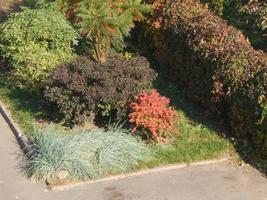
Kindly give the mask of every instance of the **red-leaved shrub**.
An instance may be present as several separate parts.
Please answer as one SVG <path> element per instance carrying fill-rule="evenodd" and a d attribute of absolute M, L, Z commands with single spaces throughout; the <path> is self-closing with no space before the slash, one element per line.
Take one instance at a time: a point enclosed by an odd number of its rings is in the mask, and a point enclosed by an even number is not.
<path fill-rule="evenodd" d="M 169 106 L 170 101 L 167 97 L 161 96 L 156 90 L 152 90 L 147 92 L 143 92 L 139 95 L 134 98 L 134 101 L 130 104 L 131 112 L 129 115 L 129 121 L 134 124 L 132 131 L 135 132 L 139 129 L 144 129 L 149 131 L 150 136 L 158 142 L 164 141 L 163 133 L 172 132 L 176 130 L 174 126 L 177 116 L 173 108 Z"/>

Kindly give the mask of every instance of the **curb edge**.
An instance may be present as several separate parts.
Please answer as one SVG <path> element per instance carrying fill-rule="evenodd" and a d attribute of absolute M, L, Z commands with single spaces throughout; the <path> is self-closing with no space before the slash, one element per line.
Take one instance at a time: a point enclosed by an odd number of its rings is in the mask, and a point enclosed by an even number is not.
<path fill-rule="evenodd" d="M 226 158 L 211 160 L 201 161 L 190 163 L 191 164 L 183 163 L 175 164 L 171 165 L 167 165 L 159 167 L 148 169 L 141 170 L 136 172 L 128 173 L 106 177 L 94 180 L 91 180 L 83 182 L 69 184 L 56 186 L 52 186 L 50 189 L 53 191 L 60 191 L 70 189 L 81 186 L 87 186 L 95 183 L 99 183 L 113 181 L 117 181 L 123 179 L 144 175 L 156 173 L 159 173 L 171 170 L 179 169 L 184 168 L 191 166 L 198 166 L 209 165 L 228 161 L 231 158 L 227 157 Z"/>
<path fill-rule="evenodd" d="M 27 141 L 26 137 L 23 132 L 12 118 L 10 113 L 9 111 L 2 101 L 0 101 L 0 113 L 3 117 L 5 121 L 8 125 L 15 136 L 19 144 L 21 149 L 25 154 L 27 156 L 29 152 L 28 145 L 28 139 Z"/>

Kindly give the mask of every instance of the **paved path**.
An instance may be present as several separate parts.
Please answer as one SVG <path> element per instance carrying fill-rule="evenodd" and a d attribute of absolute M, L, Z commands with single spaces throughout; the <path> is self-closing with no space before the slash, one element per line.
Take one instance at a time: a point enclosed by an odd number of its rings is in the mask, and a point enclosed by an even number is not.
<path fill-rule="evenodd" d="M 17 154 L 19 150 L 14 137 L 7 125 L 0 115 L 0 200 L 13 200 L 17 199 L 24 200 L 267 200 L 267 180 L 263 177 L 255 170 L 251 168 L 245 168 L 239 169 L 232 166 L 227 162 L 203 166 L 192 166 L 181 169 L 171 170 L 159 173 L 150 174 L 123 179 L 115 181 L 111 181 L 81 186 L 62 191 L 46 191 L 46 188 L 42 185 L 31 183 L 23 176 L 17 167 L 18 163 L 18 159 Z"/>

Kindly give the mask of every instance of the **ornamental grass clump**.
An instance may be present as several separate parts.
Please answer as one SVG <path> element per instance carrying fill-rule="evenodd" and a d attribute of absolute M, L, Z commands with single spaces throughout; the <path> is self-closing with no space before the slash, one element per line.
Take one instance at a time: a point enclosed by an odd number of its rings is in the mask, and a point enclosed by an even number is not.
<path fill-rule="evenodd" d="M 170 101 L 167 97 L 161 96 L 156 90 L 152 90 L 147 92 L 144 92 L 135 97 L 134 101 L 130 105 L 131 111 L 129 115 L 129 121 L 134 124 L 132 131 L 135 132 L 140 129 L 148 132 L 151 138 L 156 140 L 158 142 L 162 142 L 166 141 L 166 133 L 171 132 L 178 132 L 174 125 L 177 117 L 175 110 L 169 106 Z"/>
<path fill-rule="evenodd" d="M 40 130 L 36 130 L 30 140 L 31 144 L 30 147 L 29 158 L 25 164 L 25 172 L 27 176 L 35 180 L 41 181 L 45 181 L 58 178 L 56 177 L 62 172 L 67 172 L 68 176 L 67 179 L 71 181 L 80 180 L 93 179 L 107 175 L 125 172 L 128 172 L 136 168 L 143 162 L 150 158 L 150 151 L 147 146 L 136 138 L 124 131 L 120 130 L 114 130 L 106 131 L 100 130 L 87 132 L 63 134 L 62 131 L 51 126 Z"/>

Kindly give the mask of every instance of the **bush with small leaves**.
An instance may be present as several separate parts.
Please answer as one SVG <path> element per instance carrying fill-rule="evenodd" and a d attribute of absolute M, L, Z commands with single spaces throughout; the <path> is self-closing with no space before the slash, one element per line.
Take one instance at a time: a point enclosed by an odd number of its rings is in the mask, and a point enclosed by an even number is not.
<path fill-rule="evenodd" d="M 149 43 L 153 45 L 152 49 L 156 59 L 164 67 L 164 72 L 185 91 L 197 102 L 205 108 L 210 113 L 228 122 L 237 139 L 238 142 L 245 145 L 250 144 L 255 151 L 255 155 L 259 155 L 262 158 L 267 158 L 267 129 L 265 103 L 261 103 L 267 96 L 267 60 L 265 55 L 262 51 L 258 51 L 253 48 L 244 34 L 214 14 L 204 5 L 197 0 L 153 0 L 155 9 L 149 21 L 149 27 L 146 36 L 152 36 L 146 40 L 151 39 Z"/>
<path fill-rule="evenodd" d="M 177 117 L 176 113 L 173 108 L 169 107 L 170 100 L 166 96 L 161 96 L 156 90 L 152 90 L 147 92 L 143 92 L 134 98 L 134 101 L 130 105 L 131 111 L 129 115 L 129 121 L 134 124 L 133 131 L 134 132 L 141 128 L 142 129 L 148 130 L 152 137 L 154 139 L 158 142 L 163 142 L 166 138 L 163 137 L 163 133 L 177 131 L 174 125 Z"/>
<path fill-rule="evenodd" d="M 134 22 L 140 21 L 144 19 L 144 15 L 150 11 L 150 7 L 142 2 L 142 0 L 55 0 L 60 6 L 65 15 L 66 18 L 74 23 L 79 30 L 81 35 L 87 40 L 90 45 L 91 55 L 99 61 L 104 62 L 106 61 L 109 51 L 111 47 L 120 50 L 125 47 L 124 40 L 125 37 L 129 36 L 131 29 L 135 26 Z M 42 0 L 43 2 L 47 2 L 49 0 Z"/>
<path fill-rule="evenodd" d="M 21 12 L 11 14 L 6 22 L 3 23 L 0 28 L 0 55 L 7 60 L 12 68 L 15 76 L 22 83 L 27 86 L 35 88 L 42 87 L 44 82 L 53 68 L 58 64 L 64 61 L 71 59 L 74 55 L 72 46 L 77 42 L 78 35 L 72 26 L 65 20 L 64 16 L 56 5 L 52 4 L 49 4 L 41 8 L 33 9 L 26 8 Z"/>
<path fill-rule="evenodd" d="M 74 124 L 81 123 L 87 120 L 92 119 L 96 116 L 107 118 L 117 119 L 127 115 L 127 105 L 133 96 L 137 95 L 142 90 L 150 87 L 155 76 L 155 72 L 151 69 L 148 61 L 144 58 L 139 56 L 127 59 L 121 55 L 117 54 L 110 56 L 107 62 L 103 64 L 86 57 L 80 57 L 70 63 L 63 64 L 53 71 L 45 92 L 45 95 L 49 100 L 57 105 L 64 117 L 66 123 Z"/>

